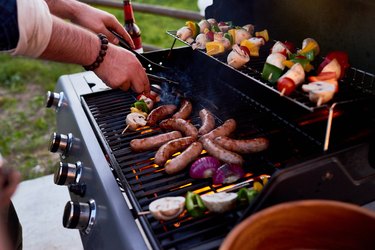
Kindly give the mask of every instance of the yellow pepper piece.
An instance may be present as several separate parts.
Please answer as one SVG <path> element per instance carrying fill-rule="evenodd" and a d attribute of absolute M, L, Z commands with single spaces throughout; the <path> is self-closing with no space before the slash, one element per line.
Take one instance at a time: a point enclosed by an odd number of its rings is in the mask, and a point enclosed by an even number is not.
<path fill-rule="evenodd" d="M 190 21 L 188 21 L 184 24 L 192 31 L 194 39 L 200 32 L 200 29 L 197 23 Z"/>
<path fill-rule="evenodd" d="M 315 50 L 317 48 L 318 44 L 314 41 L 309 41 L 305 47 L 301 50 L 300 49 L 299 54 L 304 54 L 312 50 Z"/>
<path fill-rule="evenodd" d="M 267 43 L 268 40 L 269 42 L 269 34 L 267 29 L 266 29 L 262 31 L 260 31 L 255 33 L 256 37 L 263 37 Z"/>
<path fill-rule="evenodd" d="M 236 30 L 234 29 L 230 29 L 229 31 L 228 29 L 228 33 L 232 36 L 233 41 L 237 41 L 235 39 Z"/>
<path fill-rule="evenodd" d="M 306 64 L 304 68 L 305 72 L 310 72 L 313 68 L 314 70 L 313 64 L 312 66 L 309 62 L 308 64 Z"/>
<path fill-rule="evenodd" d="M 133 113 L 139 113 L 145 116 L 146 118 L 148 114 L 134 107 L 132 107 L 130 109 L 132 114 Z"/>
<path fill-rule="evenodd" d="M 250 41 L 246 39 L 241 41 L 240 46 L 244 46 L 247 47 L 250 53 L 250 56 L 258 57 L 259 55 L 259 46 L 258 46 Z"/>
<path fill-rule="evenodd" d="M 259 192 L 263 189 L 263 185 L 259 182 L 257 182 L 257 181 L 253 183 L 253 188 L 254 190 Z"/>
<path fill-rule="evenodd" d="M 263 185 L 266 185 L 268 182 L 268 178 L 264 178 L 262 179 Z"/>
<path fill-rule="evenodd" d="M 290 60 L 285 60 L 281 63 L 283 63 L 283 65 L 289 68 L 291 68 L 294 64 L 294 62 Z"/>
<path fill-rule="evenodd" d="M 206 52 L 208 55 L 212 55 L 219 54 L 223 52 L 224 52 L 224 47 L 222 43 L 213 41 L 214 42 L 207 42 L 206 45 Z"/>

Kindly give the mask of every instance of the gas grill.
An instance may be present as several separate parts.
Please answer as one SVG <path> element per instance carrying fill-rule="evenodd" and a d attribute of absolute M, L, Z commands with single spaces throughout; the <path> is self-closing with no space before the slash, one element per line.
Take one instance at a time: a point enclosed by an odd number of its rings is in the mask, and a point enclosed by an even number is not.
<path fill-rule="evenodd" d="M 65 208 L 63 220 L 64 227 L 80 229 L 83 244 L 86 249 L 217 249 L 231 229 L 246 217 L 268 206 L 287 201 L 316 198 L 339 200 L 362 205 L 375 200 L 375 195 L 367 191 L 375 188 L 374 132 L 375 116 L 374 109 L 375 91 L 374 74 L 351 67 L 340 84 L 340 91 L 331 102 L 319 107 L 314 106 L 305 94 L 298 91 L 290 97 L 281 97 L 273 86 L 259 76 L 272 41 L 263 47 L 259 58 L 253 60 L 237 71 L 226 64 L 226 55 L 208 56 L 204 51 L 194 50 L 189 46 L 144 53 L 147 59 L 169 68 L 161 69 L 141 60 L 148 73 L 172 80 L 179 84 L 149 78 L 152 84 L 160 85 L 162 92 L 159 105 L 169 103 L 178 104 L 184 97 L 192 102 L 193 112 L 188 120 L 198 128 L 201 124 L 198 113 L 203 107 L 215 114 L 216 126 L 231 118 L 235 119 L 238 125 L 233 138 L 267 137 L 270 141 L 270 146 L 265 152 L 244 156 L 245 176 L 232 184 L 214 185 L 210 179 L 191 179 L 187 169 L 174 175 L 168 175 L 162 166 L 155 165 L 153 161 L 156 151 L 132 152 L 129 145 L 131 140 L 164 133 L 158 126 L 148 127 L 122 133 L 125 127 L 125 118 L 136 99 L 136 93 L 110 89 L 92 72 L 61 76 L 54 92 L 49 92 L 47 106 L 56 108 L 57 132 L 52 135 L 50 150 L 61 154 L 61 163 L 55 174 L 55 183 L 68 186 L 71 197 Z M 268 183 L 258 197 L 247 207 L 240 206 L 224 214 L 207 213 L 201 218 L 192 218 L 186 211 L 175 219 L 168 221 L 155 220 L 147 211 L 150 203 L 159 198 L 170 196 L 184 196 L 189 190 L 201 194 L 212 192 L 235 191 L 242 187 L 251 187 L 254 182 L 265 177 L 270 178 Z M 223 8 L 224 2 L 236 5 L 237 1 L 217 1 L 207 11 L 205 16 L 225 20 L 214 14 Z M 177 39 L 175 31 L 169 31 L 172 40 Z M 252 1 L 247 6 L 253 10 Z"/>

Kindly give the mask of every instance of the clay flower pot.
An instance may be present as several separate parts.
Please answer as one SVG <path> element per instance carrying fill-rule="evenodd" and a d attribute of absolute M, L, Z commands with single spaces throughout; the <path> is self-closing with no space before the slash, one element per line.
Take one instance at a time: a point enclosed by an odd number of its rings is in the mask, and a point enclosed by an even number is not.
<path fill-rule="evenodd" d="M 270 249 L 274 250 L 287 249 L 375 249 L 375 212 L 352 204 L 334 201 L 322 200 L 306 200 L 301 201 L 282 203 L 263 210 L 249 217 L 234 228 L 228 235 L 221 246 L 220 250 L 259 249 Z"/>

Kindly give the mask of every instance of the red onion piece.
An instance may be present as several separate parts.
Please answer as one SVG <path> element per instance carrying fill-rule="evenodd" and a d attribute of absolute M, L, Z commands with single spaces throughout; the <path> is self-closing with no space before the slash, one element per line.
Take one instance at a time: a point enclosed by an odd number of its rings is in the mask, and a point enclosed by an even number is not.
<path fill-rule="evenodd" d="M 244 176 L 244 172 L 241 166 L 236 164 L 230 164 L 226 163 L 221 166 L 220 166 L 212 177 L 213 179 L 213 184 L 229 184 L 234 182 Z"/>
<path fill-rule="evenodd" d="M 212 177 L 212 176 L 221 165 L 220 161 L 216 158 L 211 156 L 207 156 L 199 159 L 194 162 L 191 166 L 190 171 L 190 175 L 192 178 L 196 178 L 198 179 L 203 178 L 207 178 Z"/>

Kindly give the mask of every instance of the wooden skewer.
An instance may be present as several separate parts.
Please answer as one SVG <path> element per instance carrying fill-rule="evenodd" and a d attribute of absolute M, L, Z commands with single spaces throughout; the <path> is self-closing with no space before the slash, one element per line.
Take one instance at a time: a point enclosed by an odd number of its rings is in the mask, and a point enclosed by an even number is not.
<path fill-rule="evenodd" d="M 230 64 L 231 64 L 237 60 L 233 59 L 232 60 L 227 63 Z"/>
<path fill-rule="evenodd" d="M 283 88 L 281 92 L 280 91 L 280 96 L 284 96 L 286 89 L 287 88 Z"/>
<path fill-rule="evenodd" d="M 206 51 L 207 54 L 211 54 L 210 53 L 216 50 L 214 49 L 213 49 Z"/>
<path fill-rule="evenodd" d="M 129 125 L 127 125 L 124 129 L 121 134 L 124 134 L 129 127 Z"/>
<path fill-rule="evenodd" d="M 321 106 L 321 105 L 323 101 L 323 97 L 319 97 L 318 101 L 317 102 L 317 107 Z"/>

